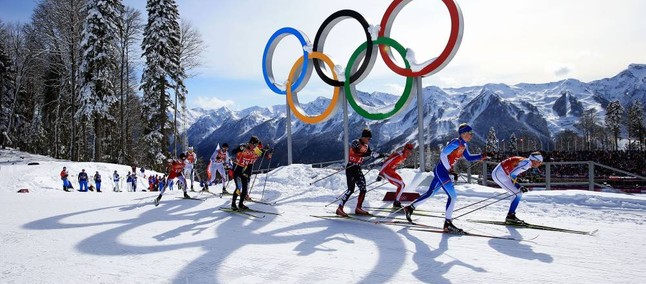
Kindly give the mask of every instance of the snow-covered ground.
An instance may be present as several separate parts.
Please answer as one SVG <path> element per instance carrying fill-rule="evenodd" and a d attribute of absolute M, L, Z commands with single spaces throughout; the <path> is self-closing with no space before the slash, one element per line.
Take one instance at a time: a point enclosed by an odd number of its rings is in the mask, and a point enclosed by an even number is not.
<path fill-rule="evenodd" d="M 582 191 L 537 191 L 526 194 L 517 215 L 529 222 L 586 231 L 599 230 L 596 236 L 591 236 L 472 223 L 468 219 L 503 220 L 509 202 L 503 201 L 455 220 L 455 224 L 470 232 L 533 239 L 529 241 L 513 241 L 415 231 L 399 226 L 374 224 L 348 220 L 329 220 L 314 218 L 309 215 L 332 215 L 335 205 L 325 206 L 345 190 L 345 177 L 341 172 L 310 187 L 310 182 L 333 172 L 304 165 L 286 166 L 257 177 L 251 196 L 265 200 L 278 202 L 273 206 L 255 203 L 247 204 L 252 208 L 281 214 L 254 219 L 218 210 L 219 206 L 228 206 L 231 199 L 204 194 L 205 201 L 182 200 L 178 191 L 167 192 L 158 208 L 151 204 L 156 192 L 111 192 L 109 176 L 116 169 L 123 176 L 130 167 L 99 163 L 75 163 L 9 150 L 0 150 L 0 211 L 0 283 L 362 283 L 645 283 L 646 227 L 646 196 Z M 104 193 L 62 192 L 58 174 L 65 165 L 73 175 L 83 168 L 90 173 L 100 171 L 104 180 Z M 460 184 L 457 208 L 497 194 L 501 190 L 475 185 Z M 393 191 L 393 186 L 384 186 L 368 193 L 366 206 L 386 207 L 391 205 L 381 200 L 386 191 Z M 446 198 L 443 192 L 418 207 L 441 216 Z M 442 218 L 419 217 L 418 222 L 441 227 Z M 403 170 L 404 181 L 411 181 L 416 172 Z M 376 169 L 367 173 L 369 183 L 375 179 Z M 349 202 L 346 211 L 353 209 L 357 198 Z M 28 188 L 31 193 L 15 193 L 22 188 Z M 426 187 L 418 187 L 417 191 L 424 192 Z"/>

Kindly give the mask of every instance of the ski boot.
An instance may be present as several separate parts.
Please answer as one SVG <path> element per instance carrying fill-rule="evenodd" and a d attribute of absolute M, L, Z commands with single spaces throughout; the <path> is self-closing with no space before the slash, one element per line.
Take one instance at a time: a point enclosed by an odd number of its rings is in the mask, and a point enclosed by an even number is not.
<path fill-rule="evenodd" d="M 505 223 L 515 225 L 524 225 L 525 223 L 524 221 L 517 218 L 515 214 L 516 213 L 508 213 L 507 217 L 506 215 Z"/>
<path fill-rule="evenodd" d="M 154 203 L 156 207 L 158 206 L 162 196 L 160 194 L 156 199 L 155 197 Z"/>
<path fill-rule="evenodd" d="M 339 205 L 335 213 L 336 213 L 336 215 L 344 217 L 349 217 L 347 213 L 344 212 L 343 207 L 342 205 Z"/>
<path fill-rule="evenodd" d="M 405 214 L 406 218 L 409 221 L 407 222 L 413 223 L 411 214 L 412 216 L 414 209 L 415 208 L 411 205 L 410 205 L 403 207 L 403 210 Z"/>
<path fill-rule="evenodd" d="M 366 211 L 359 207 L 355 208 L 355 214 L 358 215 L 372 215 L 367 211 Z"/>
<path fill-rule="evenodd" d="M 236 211 L 238 211 L 238 207 L 236 205 L 234 201 L 231 205 L 231 210 Z"/>
<path fill-rule="evenodd" d="M 465 234 L 464 230 L 461 229 L 453 225 L 451 220 L 445 219 L 445 222 L 443 228 L 444 232 L 455 234 Z"/>
<path fill-rule="evenodd" d="M 190 199 L 191 197 L 186 193 L 188 192 L 184 192 L 183 198 Z"/>
<path fill-rule="evenodd" d="M 394 201 L 393 204 L 393 209 L 398 209 L 402 208 L 401 202 L 399 201 Z"/>
<path fill-rule="evenodd" d="M 249 207 L 246 206 L 242 203 L 241 202 L 238 206 L 238 207 L 240 211 L 245 210 L 249 210 Z"/>

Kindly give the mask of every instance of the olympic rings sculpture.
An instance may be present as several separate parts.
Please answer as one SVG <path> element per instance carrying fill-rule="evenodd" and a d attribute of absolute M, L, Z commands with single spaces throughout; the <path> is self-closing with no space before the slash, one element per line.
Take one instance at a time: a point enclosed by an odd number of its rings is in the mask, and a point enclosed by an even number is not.
<path fill-rule="evenodd" d="M 395 115 L 405 108 L 410 101 L 415 77 L 425 77 L 437 73 L 449 63 L 456 53 L 461 43 L 463 30 L 463 20 L 461 11 L 455 0 L 441 0 L 449 10 L 451 22 L 451 31 L 446 45 L 440 55 L 418 70 L 413 70 L 406 58 L 406 48 L 390 37 L 390 33 L 394 19 L 403 8 L 413 0 L 394 0 L 386 10 L 377 29 L 369 25 L 363 16 L 354 10 L 341 10 L 334 13 L 327 18 L 318 29 L 313 46 L 304 32 L 289 27 L 281 28 L 271 36 L 264 50 L 262 62 L 263 75 L 266 83 L 273 92 L 287 96 L 287 102 L 294 115 L 302 121 L 311 124 L 322 122 L 330 118 L 337 110 L 340 88 L 344 87 L 347 101 L 358 114 L 368 119 L 377 120 L 383 120 Z M 392 110 L 382 113 L 372 113 L 365 109 L 359 104 L 355 85 L 365 78 L 370 72 L 375 62 L 377 50 L 374 45 L 377 45 L 380 54 L 386 65 L 395 73 L 406 77 L 406 84 L 401 97 L 395 104 Z M 350 18 L 360 23 L 364 30 L 367 40 L 355 50 L 348 61 L 344 74 L 345 80 L 340 81 L 333 61 L 323 52 L 325 41 L 329 33 L 336 24 Z M 333 96 L 329 106 L 320 115 L 307 115 L 298 101 L 297 93 L 307 84 L 313 68 L 319 76 L 326 84 L 334 87 Z M 274 52 L 280 40 L 290 35 L 295 36 L 302 46 L 303 54 L 294 64 L 291 69 L 287 80 L 284 86 L 276 82 L 273 75 L 272 64 Z M 401 67 L 396 64 L 393 57 L 392 48 L 402 57 L 405 66 Z M 332 75 L 332 79 L 323 71 L 323 64 L 327 65 Z M 358 67 L 357 61 L 362 62 Z"/>

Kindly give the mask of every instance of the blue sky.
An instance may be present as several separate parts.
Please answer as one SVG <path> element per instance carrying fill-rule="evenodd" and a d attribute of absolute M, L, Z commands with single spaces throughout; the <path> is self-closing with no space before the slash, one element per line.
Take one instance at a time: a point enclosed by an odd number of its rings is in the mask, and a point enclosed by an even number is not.
<path fill-rule="evenodd" d="M 543 0 L 539 1 L 495 0 L 462 0 L 457 2 L 461 8 L 465 25 L 462 43 L 452 62 L 441 71 L 423 80 L 424 86 L 457 87 L 496 83 L 516 84 L 521 82 L 538 83 L 574 78 L 587 82 L 615 75 L 632 63 L 646 63 L 646 21 L 642 15 L 646 8 L 646 1 L 636 0 L 605 1 L 595 0 Z M 337 0 L 315 1 L 283 0 L 222 0 L 214 1 L 180 0 L 178 4 L 181 17 L 199 29 L 207 45 L 198 75 L 187 81 L 189 107 L 217 108 L 223 105 L 235 110 L 255 105 L 263 106 L 284 103 L 284 96 L 274 94 L 264 83 L 261 66 L 262 52 L 270 36 L 281 27 L 293 27 L 306 33 L 312 42 L 320 25 L 330 14 L 342 9 L 352 9 L 362 14 L 372 24 L 378 24 L 391 0 Z M 403 45 L 415 50 L 419 62 L 438 56 L 445 43 L 450 29 L 448 13 L 443 3 L 439 1 L 413 1 L 400 12 L 393 25 L 391 36 Z M 324 51 L 340 65 L 345 65 L 350 55 L 364 40 L 360 26 L 351 19 L 340 23 L 330 32 Z M 357 85 L 357 89 L 369 92 L 377 91 L 397 94 L 402 90 L 405 78 L 395 74 L 378 58 L 373 70 L 364 81 Z M 289 36 L 279 44 L 274 59 L 274 72 L 279 81 L 284 81 L 293 63 L 302 54 L 298 40 Z M 31 0 L 0 0 L 0 17 L 4 22 L 27 21 L 36 2 Z M 313 74 L 309 84 L 298 94 L 301 101 L 310 101 L 318 96 L 331 97 L 332 89 Z M 145 12 L 145 0 L 129 0 L 124 3 Z"/>

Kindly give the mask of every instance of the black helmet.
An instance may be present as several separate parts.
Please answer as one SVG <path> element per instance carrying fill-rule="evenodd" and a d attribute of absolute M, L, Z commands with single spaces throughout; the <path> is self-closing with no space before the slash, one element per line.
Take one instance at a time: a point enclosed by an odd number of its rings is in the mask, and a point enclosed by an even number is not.
<path fill-rule="evenodd" d="M 223 143 L 222 146 L 222 148 L 229 148 L 229 145 L 227 143 Z"/>
<path fill-rule="evenodd" d="M 186 158 L 186 154 L 184 153 L 180 153 L 179 156 L 180 159 L 185 159 Z"/>
<path fill-rule="evenodd" d="M 367 128 L 363 129 L 361 137 L 372 138 L 371 130 Z"/>
<path fill-rule="evenodd" d="M 472 131 L 472 127 L 466 123 L 463 123 L 459 125 L 458 132 L 460 135 L 467 132 L 471 132 Z"/>
<path fill-rule="evenodd" d="M 249 143 L 254 144 L 259 144 L 260 142 L 260 141 L 256 136 L 252 136 L 249 141 Z"/>

